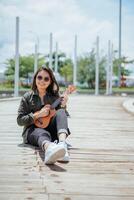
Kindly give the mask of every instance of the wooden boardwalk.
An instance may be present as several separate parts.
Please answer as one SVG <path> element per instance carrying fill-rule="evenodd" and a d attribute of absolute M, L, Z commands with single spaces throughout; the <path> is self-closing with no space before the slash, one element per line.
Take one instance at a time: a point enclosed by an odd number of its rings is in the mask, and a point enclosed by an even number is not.
<path fill-rule="evenodd" d="M 122 103 L 125 99 L 125 97 L 99 97 L 84 95 L 74 95 L 70 96 L 68 109 L 71 115 L 69 119 L 69 124 L 72 134 L 68 140 L 72 145 L 72 148 L 69 150 L 70 154 L 70 164 L 57 163 L 52 166 L 46 166 L 43 162 L 43 154 L 37 149 L 22 145 L 22 140 L 21 136 L 22 128 L 17 126 L 16 120 L 16 116 L 19 100 L 13 101 L 6 101 L 0 102 L 0 200 L 73 200 L 134 200 L 134 116 L 126 112 L 122 107 Z"/>

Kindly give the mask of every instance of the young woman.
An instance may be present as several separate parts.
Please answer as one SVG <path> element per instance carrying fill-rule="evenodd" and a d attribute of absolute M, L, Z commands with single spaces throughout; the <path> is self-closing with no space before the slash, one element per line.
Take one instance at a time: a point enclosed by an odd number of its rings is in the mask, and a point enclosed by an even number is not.
<path fill-rule="evenodd" d="M 25 93 L 21 100 L 18 111 L 17 122 L 19 126 L 24 126 L 22 135 L 23 137 L 24 143 L 28 143 L 35 146 L 39 146 L 45 153 L 45 158 L 44 160 L 45 164 L 53 164 L 59 160 L 64 162 L 69 162 L 69 155 L 67 149 L 66 139 L 70 132 L 68 127 L 67 116 L 65 109 L 67 101 L 67 95 L 64 95 L 60 104 L 56 108 L 56 113 L 51 119 L 49 125 L 45 128 L 41 128 L 35 125 L 37 120 L 49 115 L 51 107 L 50 106 L 55 100 L 59 98 L 59 87 L 51 69 L 44 67 L 40 67 L 35 74 L 33 79 L 32 90 L 29 92 Z M 57 140 L 58 144 L 53 141 Z"/>

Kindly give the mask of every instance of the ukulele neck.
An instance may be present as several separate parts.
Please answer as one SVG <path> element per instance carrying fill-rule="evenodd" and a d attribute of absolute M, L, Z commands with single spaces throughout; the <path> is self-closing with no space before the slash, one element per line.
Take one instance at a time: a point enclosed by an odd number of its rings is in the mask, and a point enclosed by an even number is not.
<path fill-rule="evenodd" d="M 61 102 L 61 97 L 59 98 L 58 99 L 54 101 L 54 104 L 53 102 L 50 108 L 51 110 L 56 108 Z"/>

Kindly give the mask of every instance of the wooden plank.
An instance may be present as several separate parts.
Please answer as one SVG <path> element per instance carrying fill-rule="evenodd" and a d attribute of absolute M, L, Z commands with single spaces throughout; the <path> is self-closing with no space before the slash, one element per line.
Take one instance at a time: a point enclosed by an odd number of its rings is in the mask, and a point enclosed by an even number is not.
<path fill-rule="evenodd" d="M 48 197 L 48 195 L 46 194 L 44 194 L 40 193 L 42 194 L 38 193 L 37 194 L 31 193 L 21 193 L 21 191 L 18 195 L 15 191 L 15 193 L 0 193 L 0 196 L 1 200 L 49 200 Z"/>
<path fill-rule="evenodd" d="M 91 200 L 89 199 L 94 200 L 118 200 L 116 199 L 120 200 L 118 199 L 123 200 L 133 200 L 133 197 L 130 197 L 126 196 L 128 197 L 118 196 L 119 197 L 115 196 L 105 195 L 106 196 L 100 195 L 102 196 L 92 195 L 88 196 L 90 195 L 81 195 L 75 194 L 77 195 L 73 194 L 69 195 L 71 194 L 62 194 L 64 195 L 60 194 L 50 194 L 49 196 L 49 200 L 57 200 L 55 199 L 62 200 Z"/>
<path fill-rule="evenodd" d="M 43 152 L 29 146 L 23 146 L 21 137 L 22 127 L 18 127 L 16 123 L 16 117 L 19 101 L 5 102 L 0 102 L 0 111 L 1 113 L 0 122 L 1 129 L 0 136 L 0 199 L 4 200 L 13 199 L 11 200 L 22 199 L 40 199 L 53 200 L 57 199 L 70 200 L 124 200 L 134 200 L 134 159 L 133 155 L 134 149 L 134 138 L 133 131 L 134 129 L 133 116 L 126 112 L 122 107 L 122 103 L 125 98 L 119 97 L 107 97 L 99 96 L 97 97 L 85 95 L 71 95 L 69 101 L 68 109 L 71 115 L 69 119 L 69 126 L 72 133 L 67 142 L 72 143 L 72 147 L 69 151 L 70 155 L 70 164 L 57 163 L 52 166 L 45 166 L 43 162 Z M 5 126 L 2 124 L 8 124 Z"/>

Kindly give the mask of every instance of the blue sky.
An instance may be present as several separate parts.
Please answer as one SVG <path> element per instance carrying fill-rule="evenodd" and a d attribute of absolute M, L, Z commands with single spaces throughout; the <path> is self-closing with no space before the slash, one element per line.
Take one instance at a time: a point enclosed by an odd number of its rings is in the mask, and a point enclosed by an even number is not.
<path fill-rule="evenodd" d="M 53 51 L 55 48 L 55 43 L 58 42 L 60 51 L 64 51 L 68 56 L 73 57 L 74 39 L 74 35 L 77 34 L 78 36 L 78 53 L 79 55 L 90 51 L 94 47 L 97 34 L 100 38 L 100 48 L 104 54 L 107 54 L 108 39 L 114 44 L 114 49 L 118 49 L 118 26 L 119 4 L 119 0 L 63 0 L 50 0 L 52 1 L 44 0 L 0 0 L 0 22 L 1 26 L 0 39 L 0 71 L 3 71 L 5 69 L 3 64 L 7 58 L 13 57 L 15 53 L 15 17 L 18 16 L 20 17 L 20 54 L 25 55 L 30 54 L 34 52 L 34 44 L 37 37 L 39 38 L 40 46 L 39 48 L 41 53 L 49 53 L 49 33 L 52 32 L 53 34 Z M 133 41 L 134 29 L 133 25 L 134 21 L 134 1 L 130 0 L 122 0 L 122 55 L 128 56 L 128 59 L 134 59 L 134 43 Z"/>

